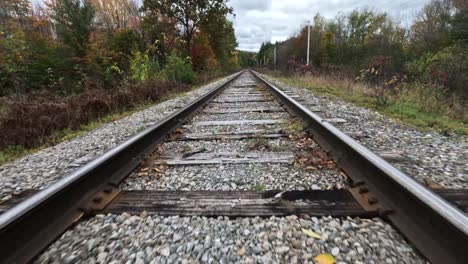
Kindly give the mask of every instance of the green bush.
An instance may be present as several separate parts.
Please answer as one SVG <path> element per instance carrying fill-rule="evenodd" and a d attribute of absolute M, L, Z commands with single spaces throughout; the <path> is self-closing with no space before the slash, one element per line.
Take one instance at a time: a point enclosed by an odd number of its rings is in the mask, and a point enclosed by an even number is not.
<path fill-rule="evenodd" d="M 178 56 L 173 52 L 168 58 L 166 64 L 162 70 L 161 73 L 165 78 L 169 80 L 187 84 L 192 84 L 196 79 L 196 75 L 192 68 L 190 61 L 187 59 L 182 58 Z"/>
<path fill-rule="evenodd" d="M 455 44 L 433 54 L 429 53 L 419 59 L 414 61 L 408 65 L 408 71 L 411 77 L 415 80 L 440 85 L 446 89 L 447 94 L 454 94 L 459 96 L 465 100 L 468 98 L 468 93 L 465 86 L 468 82 L 468 75 L 466 74 L 468 71 L 468 45 L 464 44 Z"/>
<path fill-rule="evenodd" d="M 148 52 L 144 52 L 136 51 L 133 56 L 130 60 L 130 75 L 131 79 L 139 81 L 143 81 L 149 78 L 154 77 L 159 70 L 159 65 L 157 61 L 150 59 Z"/>

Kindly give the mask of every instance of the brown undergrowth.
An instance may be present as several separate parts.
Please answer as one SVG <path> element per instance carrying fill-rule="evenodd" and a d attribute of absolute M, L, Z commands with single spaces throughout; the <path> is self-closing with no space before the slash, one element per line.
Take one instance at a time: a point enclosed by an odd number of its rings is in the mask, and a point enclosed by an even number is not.
<path fill-rule="evenodd" d="M 122 112 L 147 102 L 153 102 L 159 100 L 167 94 L 187 91 L 190 86 L 166 81 L 150 80 L 136 84 L 129 84 L 124 87 L 113 90 L 95 89 L 87 90 L 80 94 L 67 97 L 62 97 L 48 93 L 41 93 L 31 94 L 18 98 L 1 98 L 2 106 L 0 110 L 0 149 L 13 145 L 20 145 L 29 148 L 42 144 L 56 131 L 66 129 L 74 130 L 93 121 L 109 114 Z"/>

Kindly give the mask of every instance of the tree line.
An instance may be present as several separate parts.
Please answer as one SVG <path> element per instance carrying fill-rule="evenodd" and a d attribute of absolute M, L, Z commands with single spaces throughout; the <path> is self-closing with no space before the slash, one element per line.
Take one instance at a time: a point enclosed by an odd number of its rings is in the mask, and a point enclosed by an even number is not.
<path fill-rule="evenodd" d="M 0 8 L 0 96 L 26 93 L 44 90 L 60 94 L 79 93 L 86 89 L 97 88 L 112 89 L 124 83 L 143 81 L 150 78 L 166 79 L 188 84 L 193 83 L 198 76 L 232 71 L 239 67 L 237 44 L 232 24 L 226 17 L 233 13 L 233 9 L 228 7 L 225 0 L 143 0 L 141 7 L 136 0 L 48 0 L 39 6 L 33 6 L 29 0 L 1 0 Z"/>
<path fill-rule="evenodd" d="M 266 42 L 262 44 L 256 58 L 256 63 L 273 67 L 273 50 L 276 45 L 277 55 L 276 65 L 277 69 L 322 74 L 339 74 L 379 84 L 386 84 L 401 81 L 411 81 L 440 86 L 440 92 L 450 95 L 456 95 L 464 101 L 467 99 L 468 67 L 468 2 L 464 0 L 433 0 L 422 9 L 409 28 L 402 26 L 400 22 L 386 13 L 371 9 L 360 9 L 347 14 L 340 13 L 334 19 L 326 19 L 318 13 L 311 20 L 310 37 L 310 66 L 306 66 L 306 57 L 308 29 L 306 25 L 302 27 L 296 35 L 284 41 L 275 43 Z"/>

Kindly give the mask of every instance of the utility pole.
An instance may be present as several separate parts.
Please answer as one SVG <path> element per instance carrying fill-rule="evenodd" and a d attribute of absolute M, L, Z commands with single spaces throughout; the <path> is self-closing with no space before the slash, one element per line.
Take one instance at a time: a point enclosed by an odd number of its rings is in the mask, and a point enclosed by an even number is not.
<path fill-rule="evenodd" d="M 310 20 L 309 20 L 307 25 L 308 29 L 307 47 L 307 56 L 306 61 L 307 61 L 306 65 L 309 65 L 309 57 L 310 41 Z"/>
<path fill-rule="evenodd" d="M 274 47 L 274 67 L 276 70 L 276 44 Z"/>
<path fill-rule="evenodd" d="M 264 58 L 263 63 L 265 67 L 266 64 L 266 57 L 264 53 Z"/>

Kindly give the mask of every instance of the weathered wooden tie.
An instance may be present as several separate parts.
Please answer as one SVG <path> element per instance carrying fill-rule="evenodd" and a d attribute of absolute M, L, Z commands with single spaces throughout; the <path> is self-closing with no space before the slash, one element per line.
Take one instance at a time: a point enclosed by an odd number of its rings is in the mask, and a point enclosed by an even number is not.
<path fill-rule="evenodd" d="M 216 99 L 211 102 L 218 103 L 234 103 L 253 102 L 274 102 L 274 100 L 270 98 L 260 97 L 255 97 L 247 98 L 249 97 L 246 97 L 242 98 L 234 98 Z"/>
<path fill-rule="evenodd" d="M 197 215 L 204 216 L 263 217 L 292 215 L 335 216 L 348 216 L 371 217 L 376 216 L 375 212 L 367 212 L 359 205 L 348 191 L 342 190 L 325 191 L 295 191 L 283 192 L 280 197 L 276 197 L 281 191 L 263 191 L 259 192 L 251 191 L 124 191 L 101 213 L 112 213 L 119 214 L 125 212 L 138 215 L 145 211 L 149 214 L 189 216 Z"/>
<path fill-rule="evenodd" d="M 352 215 L 364 217 L 370 212 L 365 212 L 346 190 L 331 190 L 289 191 L 282 194 L 280 199 L 271 199 L 281 191 L 264 191 L 260 192 L 246 191 L 128 191 L 122 191 L 102 213 L 119 213 L 127 212 L 133 214 L 139 214 L 144 211 L 150 214 L 190 216 L 194 215 L 217 216 L 221 215 L 232 216 L 261 216 L 266 217 L 274 215 L 278 216 L 296 214 L 296 215 L 305 214 L 319 216 L 323 215 L 344 216 Z M 431 190 L 453 204 L 464 212 L 468 214 L 468 189 L 433 189 Z M 39 191 L 34 189 L 29 189 L 17 194 L 0 204 L 0 214 L 23 201 Z M 216 204 L 217 198 L 225 200 L 218 203 L 224 206 L 214 207 L 202 207 L 205 203 Z M 232 202 L 229 207 L 225 205 L 230 199 Z M 245 201 L 239 204 L 235 201 Z M 180 202 L 186 204 L 179 206 Z M 262 202 L 258 200 L 267 200 Z"/>
<path fill-rule="evenodd" d="M 265 113 L 282 112 L 287 113 L 285 110 L 278 107 L 274 107 L 268 108 L 256 107 L 258 108 L 227 108 L 225 109 L 221 108 L 222 109 L 209 108 L 205 109 L 201 112 L 208 114 L 224 114 L 243 113 L 249 113 L 256 112 Z"/>
<path fill-rule="evenodd" d="M 282 133 L 261 133 L 263 134 L 255 133 L 244 133 L 240 134 L 224 133 L 215 133 L 217 134 L 209 133 L 186 133 L 177 138 L 178 141 L 195 140 L 203 140 L 207 141 L 216 140 L 237 140 L 241 139 L 262 138 L 267 138 L 271 139 L 276 138 L 288 137 L 288 134 Z"/>
<path fill-rule="evenodd" d="M 221 126 L 240 125 L 262 125 L 279 124 L 283 124 L 288 122 L 285 120 L 280 119 L 276 120 L 270 119 L 266 119 L 264 120 L 234 120 L 214 121 L 205 121 L 193 122 L 192 125 L 195 126 Z"/>
<path fill-rule="evenodd" d="M 259 106 L 258 102 L 244 102 L 240 103 L 212 103 L 208 106 L 211 108 L 229 109 L 230 108 L 252 108 L 259 107 Z M 267 108 L 274 107 L 279 107 L 279 104 L 275 101 L 270 101 L 266 102 L 262 102 L 261 107 L 269 107 Z"/>
<path fill-rule="evenodd" d="M 214 152 L 210 153 L 197 153 L 185 158 L 182 154 L 170 156 L 168 155 L 158 157 L 152 164 L 165 164 L 170 166 L 185 165 L 197 165 L 220 164 L 236 164 L 259 163 L 281 163 L 292 164 L 295 158 L 293 152 L 222 152 Z"/>

